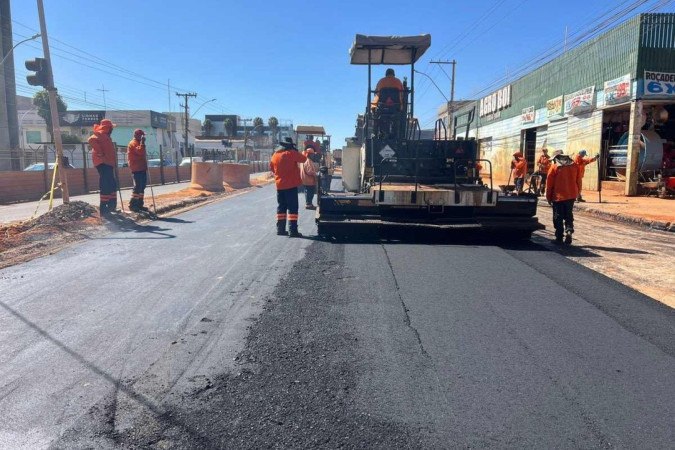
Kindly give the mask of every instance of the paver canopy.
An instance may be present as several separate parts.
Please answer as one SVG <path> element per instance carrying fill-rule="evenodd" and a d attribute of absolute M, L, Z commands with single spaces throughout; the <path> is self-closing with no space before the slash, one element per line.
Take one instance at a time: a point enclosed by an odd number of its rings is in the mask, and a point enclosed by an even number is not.
<path fill-rule="evenodd" d="M 364 65 L 369 63 L 369 52 L 370 54 L 370 63 L 374 65 L 407 65 L 415 62 L 424 54 L 431 44 L 431 36 L 427 34 L 415 36 L 369 36 L 357 34 L 354 42 L 350 50 L 351 60 L 351 64 L 359 64 Z"/>

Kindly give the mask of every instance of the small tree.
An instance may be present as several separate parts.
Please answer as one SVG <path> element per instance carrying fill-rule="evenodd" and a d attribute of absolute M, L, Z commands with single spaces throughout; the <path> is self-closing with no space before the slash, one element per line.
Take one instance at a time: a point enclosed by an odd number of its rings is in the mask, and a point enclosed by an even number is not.
<path fill-rule="evenodd" d="M 82 142 L 78 136 L 69 134 L 63 134 L 62 132 L 62 143 L 65 144 L 77 144 Z"/>
<path fill-rule="evenodd" d="M 51 117 L 51 112 L 49 100 L 49 93 L 45 90 L 34 93 L 33 101 L 33 105 L 37 107 L 37 112 L 39 116 L 45 120 L 48 131 L 53 141 L 53 129 Z M 67 105 L 63 100 L 60 95 L 57 94 L 57 109 L 59 114 L 67 111 Z"/>
<path fill-rule="evenodd" d="M 272 138 L 272 143 L 274 146 L 277 142 L 278 127 L 279 123 L 278 119 L 273 116 L 268 119 L 268 125 L 270 129 Z"/>
<path fill-rule="evenodd" d="M 254 128 L 256 134 L 260 136 L 261 135 L 263 134 L 263 127 L 264 123 L 262 118 L 260 117 L 255 117 L 253 120 L 253 130 Z"/>
<path fill-rule="evenodd" d="M 210 119 L 206 118 L 203 124 L 203 129 L 206 136 L 210 136 L 213 128 L 213 124 Z"/>
<path fill-rule="evenodd" d="M 224 128 L 228 137 L 230 136 L 234 136 L 235 134 L 235 125 L 232 119 L 228 117 L 224 121 Z"/>

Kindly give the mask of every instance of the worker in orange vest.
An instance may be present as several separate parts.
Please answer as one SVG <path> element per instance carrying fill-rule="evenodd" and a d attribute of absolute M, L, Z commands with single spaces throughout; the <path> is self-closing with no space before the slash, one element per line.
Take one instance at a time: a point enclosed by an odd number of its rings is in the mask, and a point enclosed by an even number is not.
<path fill-rule="evenodd" d="M 114 169 L 117 165 L 117 159 L 116 150 L 112 141 L 111 136 L 113 129 L 116 125 L 109 119 L 104 119 L 98 124 L 93 126 L 94 133 L 89 137 L 88 142 L 92 149 L 92 161 L 99 174 L 100 208 L 100 214 L 106 216 L 116 212 L 117 204 L 117 185 L 114 173 Z"/>
<path fill-rule="evenodd" d="M 587 150 L 582 150 L 574 157 L 574 163 L 578 165 L 580 173 L 579 185 L 579 189 L 578 196 L 576 200 L 580 202 L 586 202 L 582 197 L 582 183 L 583 177 L 585 173 L 585 166 L 595 161 L 599 158 L 599 154 L 596 154 L 593 158 L 587 157 Z"/>
<path fill-rule="evenodd" d="M 274 173 L 277 192 L 277 235 L 290 235 L 290 237 L 302 237 L 298 230 L 298 212 L 299 208 L 298 195 L 298 188 L 302 183 L 300 172 L 299 164 L 304 162 L 308 159 L 304 154 L 300 153 L 291 138 L 287 137 L 280 145 L 273 155 L 270 162 L 270 170 Z M 286 231 L 286 225 L 288 219 L 289 231 Z"/>
<path fill-rule="evenodd" d="M 403 103 L 403 94 L 404 88 L 402 82 L 395 76 L 395 72 L 393 68 L 388 68 L 385 73 L 385 77 L 381 78 L 378 82 L 375 89 L 375 95 L 371 105 L 372 110 L 376 109 L 380 100 L 380 94 L 382 89 L 394 89 L 398 90 L 399 94 L 399 110 Z M 387 99 L 387 100 L 391 101 L 391 99 Z M 393 106 L 393 100 L 392 103 Z"/>
<path fill-rule="evenodd" d="M 520 151 L 513 153 L 513 160 L 511 164 L 512 170 L 512 176 L 514 180 L 516 190 L 518 194 L 522 193 L 524 186 L 524 180 L 527 173 L 527 162 L 522 153 Z"/>
<path fill-rule="evenodd" d="M 545 189 L 548 171 L 549 171 L 551 165 L 551 161 L 548 155 L 548 151 L 546 147 L 542 148 L 542 153 L 537 162 L 538 169 L 541 179 L 539 187 L 539 195 L 543 195 L 545 193 Z"/>
<path fill-rule="evenodd" d="M 315 210 L 316 208 L 313 204 L 313 199 L 318 185 L 317 178 L 318 164 L 313 161 L 316 154 L 313 148 L 308 146 L 305 150 L 304 155 L 308 158 L 300 167 L 301 180 L 305 190 L 305 195 L 306 203 L 305 208 L 309 210 Z"/>
<path fill-rule="evenodd" d="M 546 198 L 553 209 L 553 220 L 555 231 L 555 238 L 553 242 L 556 244 L 563 244 L 563 235 L 565 244 L 571 244 L 574 231 L 573 205 L 578 195 L 581 177 L 579 167 L 568 155 L 563 155 L 561 149 L 554 152 L 552 160 L 554 164 L 550 168 L 547 176 L 546 187 Z"/>
<path fill-rule="evenodd" d="M 132 197 L 129 203 L 129 209 L 136 212 L 141 211 L 150 211 L 144 204 L 144 191 L 147 185 L 147 161 L 145 139 L 145 132 L 141 129 L 134 130 L 134 136 L 127 146 L 127 158 L 128 164 L 133 176 L 134 185 Z"/>

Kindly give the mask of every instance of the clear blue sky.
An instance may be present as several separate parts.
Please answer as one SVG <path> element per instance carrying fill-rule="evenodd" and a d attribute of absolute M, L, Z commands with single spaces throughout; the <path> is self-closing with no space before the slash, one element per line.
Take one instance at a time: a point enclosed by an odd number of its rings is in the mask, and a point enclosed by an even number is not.
<path fill-rule="evenodd" d="M 333 137 L 334 146 L 344 144 L 344 138 L 353 135 L 356 115 L 365 109 L 367 74 L 366 67 L 349 65 L 348 50 L 355 34 L 389 35 L 432 34 L 432 46 L 417 67 L 430 75 L 449 97 L 449 79 L 437 68 L 427 63 L 432 59 L 457 59 L 456 99 L 466 98 L 563 40 L 566 25 L 571 36 L 609 10 L 630 2 L 611 0 L 569 0 L 564 2 L 531 0 L 409 1 L 303 1 L 229 1 L 203 0 L 188 2 L 149 0 L 118 0 L 106 2 L 44 0 L 53 56 L 55 82 L 72 109 L 102 109 L 102 85 L 109 90 L 106 94 L 108 109 L 151 109 L 164 112 L 170 107 L 166 84 L 171 79 L 171 110 L 177 110 L 179 100 L 174 93 L 177 89 L 198 92 L 192 111 L 204 100 L 218 98 L 201 109 L 197 115 L 232 113 L 245 117 L 292 119 L 295 124 L 322 124 Z M 446 100 L 421 75 L 417 79 L 416 113 L 424 127 L 432 127 L 436 108 Z M 31 0 L 12 0 L 13 27 L 15 42 L 39 28 L 36 3 Z M 22 61 L 42 54 L 38 44 L 23 44 L 14 51 L 19 95 L 29 95 Z M 651 0 L 634 12 L 644 11 L 659 2 Z M 374 68 L 375 80 L 386 68 L 382 66 Z M 146 80 L 122 71 L 126 70 L 145 76 Z M 397 74 L 403 75 L 403 66 L 397 67 Z M 672 5 L 659 11 L 672 11 Z"/>

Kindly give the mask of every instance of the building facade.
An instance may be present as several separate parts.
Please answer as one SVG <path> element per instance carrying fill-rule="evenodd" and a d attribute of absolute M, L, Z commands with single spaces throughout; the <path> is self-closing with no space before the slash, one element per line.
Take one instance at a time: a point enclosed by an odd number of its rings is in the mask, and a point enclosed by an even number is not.
<path fill-rule="evenodd" d="M 535 171 L 535 162 L 542 148 L 573 154 L 586 149 L 590 155 L 600 154 L 598 170 L 586 170 L 584 189 L 597 189 L 602 181 L 608 181 L 629 195 L 637 194 L 638 182 L 648 176 L 648 160 L 656 157 L 675 141 L 675 14 L 640 14 L 609 31 L 570 50 L 511 83 L 497 87 L 489 94 L 456 110 L 452 131 L 458 136 L 468 135 L 478 140 L 481 157 L 490 160 L 496 179 L 506 179 L 510 171 L 510 162 L 515 151 L 522 151 L 528 161 L 530 172 Z"/>

